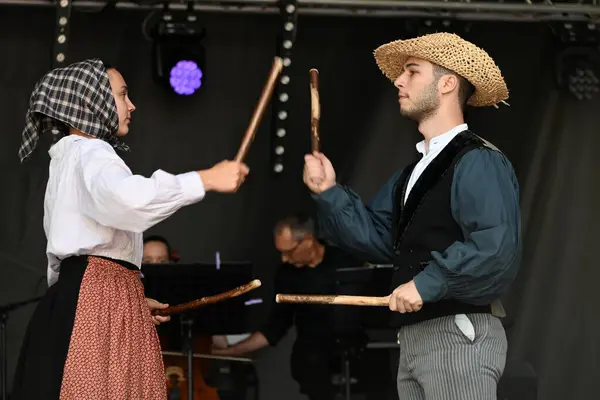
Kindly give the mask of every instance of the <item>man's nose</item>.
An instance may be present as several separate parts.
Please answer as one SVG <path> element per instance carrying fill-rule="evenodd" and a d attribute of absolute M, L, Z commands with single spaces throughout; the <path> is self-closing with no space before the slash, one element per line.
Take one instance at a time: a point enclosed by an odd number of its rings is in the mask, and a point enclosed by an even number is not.
<path fill-rule="evenodd" d="M 394 82 L 394 86 L 399 89 L 402 87 L 404 87 L 405 83 L 404 74 L 402 74 L 398 76 Z"/>

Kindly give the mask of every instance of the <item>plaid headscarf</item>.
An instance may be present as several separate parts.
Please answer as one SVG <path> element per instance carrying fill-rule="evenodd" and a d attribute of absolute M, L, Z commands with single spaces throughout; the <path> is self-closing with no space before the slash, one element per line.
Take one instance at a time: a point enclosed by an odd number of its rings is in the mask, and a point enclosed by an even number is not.
<path fill-rule="evenodd" d="M 116 135 L 119 125 L 118 113 L 106 69 L 102 61 L 98 59 L 90 59 L 50 71 L 36 84 L 30 98 L 30 106 L 26 116 L 26 124 L 22 134 L 22 143 L 19 150 L 19 156 L 22 162 L 33 152 L 39 140 L 40 135 L 50 132 L 58 139 L 69 134 L 69 126 L 87 134 L 103 140 L 122 150 L 129 150 L 128 146 L 121 142 Z"/>

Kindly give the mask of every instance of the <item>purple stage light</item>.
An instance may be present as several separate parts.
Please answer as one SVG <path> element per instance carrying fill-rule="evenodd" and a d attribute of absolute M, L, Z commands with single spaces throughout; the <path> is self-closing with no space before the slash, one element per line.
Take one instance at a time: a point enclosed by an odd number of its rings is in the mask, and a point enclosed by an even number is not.
<path fill-rule="evenodd" d="M 178 62 L 171 70 L 170 75 L 170 84 L 176 93 L 183 95 L 191 95 L 201 86 L 202 82 L 201 81 L 203 74 L 196 62 L 183 60 Z"/>

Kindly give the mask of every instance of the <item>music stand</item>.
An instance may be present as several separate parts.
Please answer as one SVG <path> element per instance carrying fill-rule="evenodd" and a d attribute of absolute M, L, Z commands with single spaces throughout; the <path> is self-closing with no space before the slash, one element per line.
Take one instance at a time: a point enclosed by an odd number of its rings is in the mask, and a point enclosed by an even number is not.
<path fill-rule="evenodd" d="M 181 304 L 203 297 L 215 295 L 232 289 L 247 283 L 253 279 L 253 265 L 247 261 L 240 263 L 202 264 L 145 264 L 141 267 L 146 296 L 171 305 Z M 193 333 L 200 333 L 212 335 L 230 333 L 247 333 L 247 309 L 245 302 L 250 298 L 256 298 L 255 293 L 247 293 L 241 296 L 203 307 L 179 315 L 182 328 L 183 350 L 187 357 L 188 381 L 188 398 L 193 399 Z"/>
<path fill-rule="evenodd" d="M 360 334 L 365 334 L 365 329 L 389 329 L 390 313 L 387 307 L 370 307 L 334 306 L 334 317 L 336 330 L 351 340 L 342 351 L 342 369 L 345 380 L 345 399 L 350 400 L 351 392 L 350 354 L 362 352 L 367 346 L 366 341 L 360 340 Z M 374 296 L 384 296 L 390 293 L 390 284 L 393 273 L 393 266 L 383 265 L 340 268 L 335 270 L 336 294 L 341 295 Z"/>

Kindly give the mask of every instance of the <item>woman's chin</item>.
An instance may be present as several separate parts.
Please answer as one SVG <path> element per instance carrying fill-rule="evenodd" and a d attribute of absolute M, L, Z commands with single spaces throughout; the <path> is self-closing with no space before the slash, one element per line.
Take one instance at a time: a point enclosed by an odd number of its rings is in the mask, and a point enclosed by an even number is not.
<path fill-rule="evenodd" d="M 117 132 L 116 136 L 121 137 L 126 136 L 129 132 L 129 127 L 122 127 L 124 128 L 119 128 L 118 132 Z"/>

